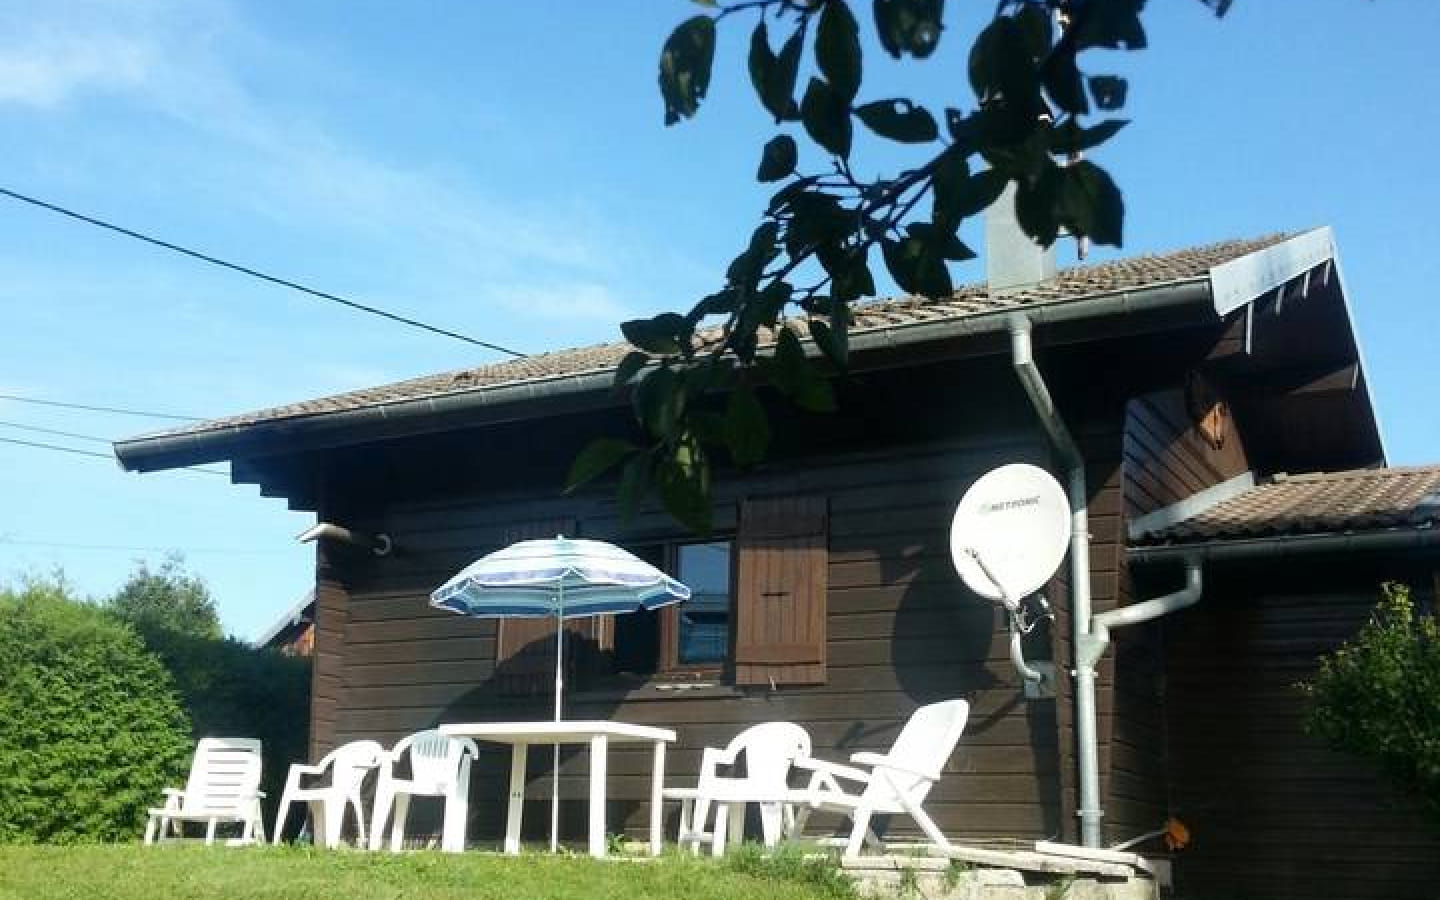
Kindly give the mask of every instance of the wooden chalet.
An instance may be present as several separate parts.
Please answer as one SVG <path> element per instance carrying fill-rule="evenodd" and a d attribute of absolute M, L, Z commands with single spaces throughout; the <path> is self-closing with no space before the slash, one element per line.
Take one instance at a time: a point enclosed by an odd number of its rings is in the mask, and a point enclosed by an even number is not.
<path fill-rule="evenodd" d="M 549 717 L 549 623 L 463 619 L 427 607 L 427 593 L 469 562 L 516 539 L 561 533 L 614 541 L 663 566 L 698 590 L 693 607 L 573 623 L 567 716 L 669 725 L 679 731 L 669 781 L 689 781 L 703 746 L 722 744 L 748 723 L 785 718 L 808 727 L 823 758 L 885 747 L 916 705 L 958 695 L 972 700 L 972 722 L 927 806 L 952 838 L 991 846 L 1080 837 L 1071 571 L 1064 568 L 1048 592 L 1058 618 L 1026 641 L 1028 656 L 1055 664 L 1053 690 L 1028 697 L 1009 659 L 1006 626 L 995 606 L 968 593 L 952 569 L 946 535 L 955 503 L 974 478 L 1000 463 L 1024 461 L 1084 477 L 1090 602 L 1096 614 L 1177 589 L 1189 561 L 1204 569 L 1199 604 L 1151 623 L 1118 629 L 1095 671 L 1097 807 L 1090 813 L 1107 846 L 1156 829 L 1172 814 L 1189 825 L 1193 841 L 1173 862 L 1182 897 L 1431 897 L 1440 874 L 1440 845 L 1362 763 L 1327 752 L 1302 732 L 1299 680 L 1364 621 L 1383 579 L 1406 580 L 1423 600 L 1433 599 L 1440 556 L 1435 527 L 1440 469 L 1388 469 L 1330 230 L 1322 229 L 1078 267 L 1011 290 L 965 287 L 944 301 L 901 299 L 865 305 L 852 328 L 852 371 L 835 382 L 840 412 L 813 416 L 777 404 L 774 448 L 762 466 L 715 475 L 713 536 L 697 539 L 653 508 L 623 522 L 610 484 L 562 497 L 567 465 L 590 438 L 631 432 L 628 401 L 610 388 L 623 343 L 556 352 L 293 404 L 117 443 L 123 466 L 140 471 L 229 460 L 233 479 L 358 533 L 389 536 L 387 555 L 328 541 L 317 544 L 311 754 L 355 738 L 390 740 L 440 722 Z M 610 821 L 638 831 L 645 821 L 647 756 L 613 751 Z M 473 780 L 471 837 L 499 836 L 506 780 L 498 752 Z M 1025 342 L 1084 466 L 1070 464 L 1016 372 L 1016 341 Z M 560 775 L 572 832 L 582 830 L 585 758 L 567 755 Z M 548 776 L 529 784 L 538 810 L 550 793 Z"/>

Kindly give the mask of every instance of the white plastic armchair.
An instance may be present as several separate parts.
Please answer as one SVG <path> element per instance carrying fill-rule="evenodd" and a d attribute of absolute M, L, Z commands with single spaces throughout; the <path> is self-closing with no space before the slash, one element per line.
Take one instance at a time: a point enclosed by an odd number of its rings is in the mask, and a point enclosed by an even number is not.
<path fill-rule="evenodd" d="M 315 843 L 331 849 L 339 847 L 346 808 L 353 809 L 357 826 L 357 845 L 367 846 L 364 810 L 362 806 L 361 790 L 366 775 L 378 766 L 386 754 L 383 746 L 373 741 L 363 740 L 345 744 L 332 751 L 314 765 L 291 764 L 277 812 L 272 835 L 272 843 L 280 843 L 291 805 L 298 802 L 308 804 Z M 312 782 L 328 775 L 328 781 L 323 783 Z M 312 779 L 311 785 L 302 786 L 302 779 Z"/>
<path fill-rule="evenodd" d="M 166 800 L 163 807 L 149 809 L 144 843 L 148 845 L 183 833 L 183 822 L 202 822 L 206 823 L 205 844 L 213 844 L 219 823 L 240 823 L 240 836 L 227 842 L 233 846 L 265 840 L 259 800 L 265 795 L 258 789 L 262 767 L 260 740 L 244 738 L 203 738 L 198 743 L 184 790 L 164 788 Z"/>
<path fill-rule="evenodd" d="M 870 827 L 872 815 L 910 815 L 937 849 L 948 852 L 949 842 L 922 805 L 958 743 L 968 717 L 968 702 L 956 698 L 917 708 L 903 728 L 888 753 L 860 752 L 850 756 L 853 767 L 811 759 L 796 760 L 796 768 L 812 772 L 807 787 L 790 793 L 789 799 L 797 808 L 791 836 L 799 836 L 811 811 L 823 809 L 845 813 L 852 821 L 851 831 L 845 842 L 845 857 L 857 857 L 864 842 L 883 851 L 884 844 Z M 856 788 L 847 790 L 843 782 L 851 782 Z"/>
<path fill-rule="evenodd" d="M 788 722 L 772 722 L 753 726 L 740 733 L 723 749 L 707 748 L 703 751 L 700 775 L 695 788 L 669 789 L 664 792 L 666 799 L 678 799 L 682 804 L 677 836 L 678 843 L 698 853 L 703 842 L 709 838 L 714 856 L 723 854 L 727 841 L 738 842 L 743 836 L 745 804 L 759 804 L 764 844 L 769 847 L 775 847 L 791 822 L 791 813 L 786 804 L 789 774 L 794 760 L 809 756 L 812 742 L 804 727 Z M 712 808 L 715 818 L 713 830 L 707 832 L 706 827 Z M 738 773 L 742 754 L 744 758 L 744 775 Z"/>
<path fill-rule="evenodd" d="M 469 738 L 447 737 L 432 729 L 412 734 L 398 742 L 382 760 L 378 779 L 369 845 L 372 850 L 379 850 L 385 825 L 393 810 L 390 849 L 397 852 L 401 849 L 410 800 L 414 796 L 431 796 L 445 799 L 441 849 L 450 853 L 463 850 L 468 809 L 470 768 L 479 751 L 477 745 Z M 396 778 L 395 769 L 408 755 L 410 778 Z"/>

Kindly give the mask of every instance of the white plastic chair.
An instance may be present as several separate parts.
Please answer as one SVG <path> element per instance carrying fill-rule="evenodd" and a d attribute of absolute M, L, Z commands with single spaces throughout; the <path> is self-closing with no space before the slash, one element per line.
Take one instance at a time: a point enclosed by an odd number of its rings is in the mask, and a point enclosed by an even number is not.
<path fill-rule="evenodd" d="M 315 844 L 333 849 L 339 846 L 347 806 L 354 810 L 357 826 L 357 846 L 367 846 L 364 810 L 362 806 L 361 789 L 366 775 L 380 764 L 385 755 L 384 747 L 375 741 L 363 740 L 345 744 L 335 749 L 314 765 L 294 764 L 290 766 L 274 823 L 272 843 L 280 843 L 291 804 L 297 802 L 308 803 Z M 302 778 L 322 778 L 328 773 L 328 783 L 302 787 Z"/>
<path fill-rule="evenodd" d="M 146 845 L 165 840 L 173 828 L 177 835 L 183 833 L 184 822 L 206 822 L 205 844 L 213 844 L 218 823 L 241 823 L 240 837 L 226 842 L 233 846 L 265 840 L 259 799 L 265 795 L 258 788 L 262 772 L 261 742 L 255 739 L 235 738 L 203 738 L 198 742 L 185 789 L 164 788 L 166 800 L 163 808 L 149 808 L 144 840 Z"/>
<path fill-rule="evenodd" d="M 810 813 L 818 809 L 842 812 L 849 816 L 853 824 L 843 852 L 846 857 L 858 857 L 863 841 L 883 851 L 884 844 L 869 826 L 872 815 L 909 814 L 937 849 L 948 852 L 951 845 L 922 806 L 931 788 L 940 778 L 944 766 L 955 749 L 968 718 L 968 702 L 956 699 L 923 706 L 915 711 L 900 732 L 888 753 L 859 752 L 850 757 L 852 762 L 869 770 L 810 759 L 796 760 L 796 768 L 813 772 L 806 788 L 791 792 L 789 798 L 796 807 L 796 819 L 790 835 L 798 838 Z M 856 793 L 846 792 L 840 781 L 852 782 L 861 787 Z"/>
<path fill-rule="evenodd" d="M 682 804 L 677 836 L 678 843 L 698 853 L 703 842 L 710 838 L 714 856 L 722 855 L 728 841 L 738 843 L 743 836 L 745 805 L 751 803 L 759 804 L 764 844 L 774 848 L 791 822 L 790 811 L 785 802 L 789 791 L 788 778 L 794 760 L 807 757 L 811 750 L 810 736 L 803 727 L 789 722 L 771 722 L 753 726 L 741 732 L 724 749 L 704 748 L 699 778 L 695 788 L 666 789 L 665 799 L 678 799 Z M 713 805 L 715 820 L 712 832 L 704 830 Z M 736 774 L 742 753 L 744 757 L 744 775 Z"/>
<path fill-rule="evenodd" d="M 385 825 L 393 810 L 390 850 L 400 851 L 411 796 L 431 796 L 444 798 L 442 850 L 452 852 L 463 851 L 468 810 L 470 766 L 479 753 L 476 743 L 468 738 L 447 737 L 432 729 L 418 732 L 400 740 L 382 760 L 376 794 L 369 845 L 372 850 L 379 850 Z M 411 775 L 408 779 L 395 778 L 394 769 L 408 755 Z"/>

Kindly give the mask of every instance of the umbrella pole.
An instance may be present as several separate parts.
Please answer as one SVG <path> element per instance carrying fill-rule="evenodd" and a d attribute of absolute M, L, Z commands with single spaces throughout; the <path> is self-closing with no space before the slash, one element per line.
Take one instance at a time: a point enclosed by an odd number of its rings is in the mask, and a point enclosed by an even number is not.
<path fill-rule="evenodd" d="M 561 721 L 564 659 L 563 654 L 564 621 L 563 612 L 563 601 L 564 587 L 562 581 L 557 590 L 557 621 L 554 719 L 557 723 Z M 552 793 L 551 816 L 551 838 L 550 847 L 552 854 L 558 847 L 559 793 L 560 745 L 557 741 L 552 747 Z"/>

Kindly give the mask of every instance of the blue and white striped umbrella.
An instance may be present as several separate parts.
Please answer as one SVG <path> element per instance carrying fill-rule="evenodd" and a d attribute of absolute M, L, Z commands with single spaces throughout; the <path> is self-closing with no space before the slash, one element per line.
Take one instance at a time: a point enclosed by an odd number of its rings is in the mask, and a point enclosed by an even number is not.
<path fill-rule="evenodd" d="M 565 619 L 652 609 L 689 599 L 691 589 L 623 549 L 602 541 L 559 538 L 521 541 L 475 561 L 431 594 L 430 605 L 467 615 L 486 617 L 533 617 L 556 616 Z"/>
<path fill-rule="evenodd" d="M 559 620 L 653 609 L 690 599 L 691 589 L 627 551 L 606 542 L 558 537 L 552 539 L 526 540 L 494 552 L 472 563 L 431 594 L 430 605 L 474 617 L 553 617 L 557 618 L 554 719 L 561 722 L 564 627 L 559 627 Z M 558 837 L 558 777 L 552 780 L 551 849 L 556 849 Z M 559 769 L 559 744 L 554 749 L 555 771 Z"/>

